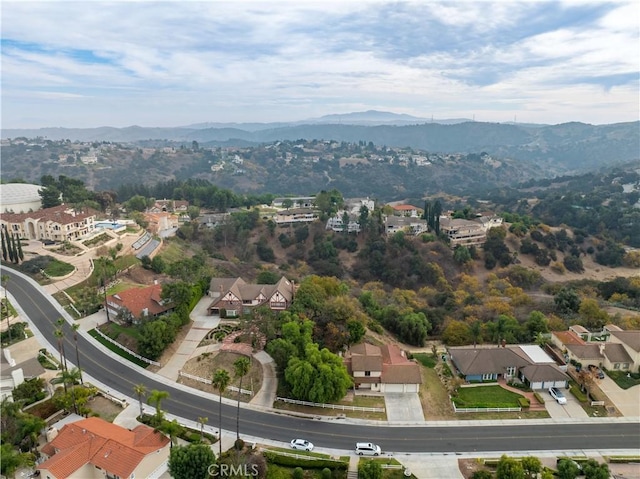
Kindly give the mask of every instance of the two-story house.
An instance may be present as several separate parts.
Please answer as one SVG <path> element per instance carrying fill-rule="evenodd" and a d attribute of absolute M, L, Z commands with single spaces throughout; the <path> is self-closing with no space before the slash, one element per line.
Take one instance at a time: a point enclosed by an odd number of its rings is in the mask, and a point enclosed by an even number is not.
<path fill-rule="evenodd" d="M 43 209 L 33 212 L 16 214 L 8 213 L 0 213 L 0 225 L 8 231 L 16 234 L 21 238 L 41 240 L 51 240 L 60 242 L 76 240 L 91 234 L 95 231 L 95 224 L 96 212 L 89 209 L 75 209 L 64 204 L 55 207 Z"/>
<path fill-rule="evenodd" d="M 224 312 L 225 317 L 238 317 L 259 306 L 265 306 L 274 311 L 282 311 L 288 309 L 293 299 L 295 291 L 295 284 L 283 276 L 276 284 L 248 284 L 241 278 L 212 278 L 209 289 L 209 296 L 214 299 L 207 309 L 209 315 L 219 315 Z"/>

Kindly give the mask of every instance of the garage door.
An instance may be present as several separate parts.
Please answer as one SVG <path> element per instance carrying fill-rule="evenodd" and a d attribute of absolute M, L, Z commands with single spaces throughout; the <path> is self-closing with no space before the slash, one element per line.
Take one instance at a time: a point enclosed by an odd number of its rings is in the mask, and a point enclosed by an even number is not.
<path fill-rule="evenodd" d="M 404 389 L 403 384 L 385 384 L 384 387 L 384 392 L 393 393 L 400 393 L 404 392 Z"/>

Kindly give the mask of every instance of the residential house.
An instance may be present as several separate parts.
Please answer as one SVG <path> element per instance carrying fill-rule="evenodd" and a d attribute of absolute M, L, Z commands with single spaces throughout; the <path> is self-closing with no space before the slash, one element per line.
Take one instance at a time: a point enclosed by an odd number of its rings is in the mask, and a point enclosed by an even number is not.
<path fill-rule="evenodd" d="M 394 345 L 388 344 L 377 346 L 367 343 L 360 343 L 349 348 L 344 357 L 344 362 L 353 380 L 356 389 L 366 389 L 375 392 L 419 392 L 422 379 L 419 365 L 413 360 L 409 360 L 401 349 Z"/>
<path fill-rule="evenodd" d="M 500 347 L 491 346 L 475 347 L 452 347 L 447 349 L 452 363 L 465 380 L 471 382 L 506 380 L 518 380 L 528 385 L 533 389 L 546 389 L 550 387 L 566 387 L 569 378 L 545 352 L 538 345 L 511 345 Z"/>
<path fill-rule="evenodd" d="M 407 216 L 417 218 L 422 211 L 420 208 L 411 205 L 401 204 L 399 205 L 391 205 L 391 207 L 394 211 L 395 215 L 403 216 Z"/>
<path fill-rule="evenodd" d="M 165 212 L 152 213 L 148 212 L 143 214 L 143 218 L 148 222 L 147 231 L 153 234 L 158 234 L 161 232 L 173 229 L 178 228 L 179 224 L 178 217 L 172 214 Z"/>
<path fill-rule="evenodd" d="M 6 398 L 12 401 L 12 393 L 13 389 L 21 384 L 25 381 L 39 376 L 46 372 L 35 356 L 18 364 L 11 356 L 10 350 L 5 348 L 0 355 L 0 401 Z"/>
<path fill-rule="evenodd" d="M 295 290 L 294 283 L 283 277 L 275 284 L 248 284 L 241 278 L 212 278 L 208 295 L 214 299 L 207 309 L 209 315 L 219 315 L 224 311 L 225 317 L 235 317 L 240 316 L 259 306 L 265 306 L 274 311 L 287 310 L 293 300 Z"/>
<path fill-rule="evenodd" d="M 327 221 L 326 229 L 330 229 L 336 232 L 345 232 L 345 213 L 349 219 L 346 226 L 346 231 L 349 233 L 359 233 L 361 228 L 358 222 L 358 216 L 347 213 L 343 210 L 339 211 Z"/>
<path fill-rule="evenodd" d="M 426 220 L 416 217 L 394 216 L 389 216 L 385 218 L 385 235 L 392 235 L 401 231 L 409 235 L 416 236 L 428 232 L 429 228 Z"/>
<path fill-rule="evenodd" d="M 278 211 L 274 218 L 275 223 L 281 226 L 313 222 L 318 219 L 318 211 L 310 208 L 292 208 L 289 209 Z"/>
<path fill-rule="evenodd" d="M 367 197 L 365 198 L 353 198 L 344 200 L 345 205 L 344 208 L 347 212 L 353 215 L 360 216 L 360 211 L 363 206 L 366 207 L 370 214 L 374 211 L 375 205 L 375 201 Z"/>
<path fill-rule="evenodd" d="M 106 300 L 108 312 L 112 321 L 117 321 L 132 322 L 136 323 L 146 318 L 152 317 L 156 317 L 171 310 L 173 306 L 161 298 L 162 285 L 155 284 L 150 286 L 125 290 L 112 295 L 107 296 Z"/>
<path fill-rule="evenodd" d="M 40 477 L 50 479 L 74 478 L 81 479 L 130 479 L 151 477 L 153 473 L 167 462 L 170 450 L 170 439 L 153 428 L 141 424 L 130 430 L 96 417 L 91 417 L 64 426 L 54 438 L 44 446 L 41 451 L 46 460 L 36 466 L 40 473 Z"/>
<path fill-rule="evenodd" d="M 272 205 L 276 208 L 282 208 L 284 200 L 288 200 L 292 202 L 292 207 L 305 208 L 311 208 L 315 207 L 315 197 L 311 196 L 309 197 L 282 197 L 276 198 L 272 201 Z"/>
<path fill-rule="evenodd" d="M 60 242 L 76 240 L 92 234 L 95 230 L 96 211 L 88 209 L 76 209 L 63 204 L 55 207 L 43 209 L 33 212 L 15 214 L 11 213 L 0 213 L 0 225 L 8 231 L 16 234 L 21 238 L 41 240 L 47 239 Z"/>
<path fill-rule="evenodd" d="M 594 333 L 579 325 L 571 325 L 568 331 L 552 332 L 552 342 L 557 346 L 562 349 L 566 356 L 567 360 L 579 363 L 584 367 L 595 366 L 609 370 L 636 371 L 640 370 L 640 330 L 623 330 L 614 325 L 606 325 L 601 332 Z"/>
<path fill-rule="evenodd" d="M 166 199 L 156 200 L 153 206 L 146 210 L 150 213 L 172 212 L 179 213 L 183 213 L 187 211 L 189 205 L 189 201 Z"/>
<path fill-rule="evenodd" d="M 455 218 L 451 218 L 447 216 L 440 216 L 440 230 L 448 237 L 450 245 L 453 248 L 459 245 L 466 246 L 478 246 L 483 244 L 486 240 L 486 234 L 491 228 L 500 226 L 503 222 L 502 218 L 495 216 L 483 216 L 470 220 Z"/>

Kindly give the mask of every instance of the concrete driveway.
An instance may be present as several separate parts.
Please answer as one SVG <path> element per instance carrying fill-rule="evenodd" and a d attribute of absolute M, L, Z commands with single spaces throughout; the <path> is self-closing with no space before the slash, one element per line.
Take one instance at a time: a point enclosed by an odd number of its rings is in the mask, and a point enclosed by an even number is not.
<path fill-rule="evenodd" d="M 619 387 L 609 376 L 605 375 L 604 379 L 599 380 L 598 386 L 602 391 L 611 401 L 620 412 L 626 417 L 640 417 L 640 384 L 626 390 Z"/>
<path fill-rule="evenodd" d="M 549 393 L 547 390 L 539 392 L 544 399 L 546 408 L 550 416 L 555 419 L 558 418 L 585 418 L 589 416 L 575 397 L 571 394 L 569 390 L 563 389 L 562 391 L 567 399 L 567 404 L 563 405 L 558 404 Z"/>
<path fill-rule="evenodd" d="M 418 393 L 384 393 L 387 421 L 402 422 L 424 422 L 424 416 L 420 399 Z"/>

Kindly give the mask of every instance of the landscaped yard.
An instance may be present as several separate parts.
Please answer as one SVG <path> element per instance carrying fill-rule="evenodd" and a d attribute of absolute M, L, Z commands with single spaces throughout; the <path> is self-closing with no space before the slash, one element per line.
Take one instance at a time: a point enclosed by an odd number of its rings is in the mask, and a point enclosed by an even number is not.
<path fill-rule="evenodd" d="M 639 384 L 640 384 L 640 373 L 630 373 L 626 371 L 607 371 L 607 375 L 613 379 L 620 388 L 624 389 L 628 389 Z"/>
<path fill-rule="evenodd" d="M 277 400 L 274 404 L 275 408 L 289 411 L 293 411 L 311 415 L 335 416 L 342 415 L 349 417 L 364 419 L 386 421 L 386 412 L 353 411 L 346 409 L 339 409 L 315 407 L 311 407 L 286 403 Z M 350 391 L 344 399 L 335 403 L 337 405 L 354 406 L 372 408 L 385 408 L 385 403 L 383 397 L 354 396 Z"/>
<path fill-rule="evenodd" d="M 458 388 L 457 396 L 452 398 L 457 407 L 470 408 L 498 408 L 519 407 L 518 399 L 523 396 L 507 390 L 497 385 L 489 386 L 465 387 Z"/>

